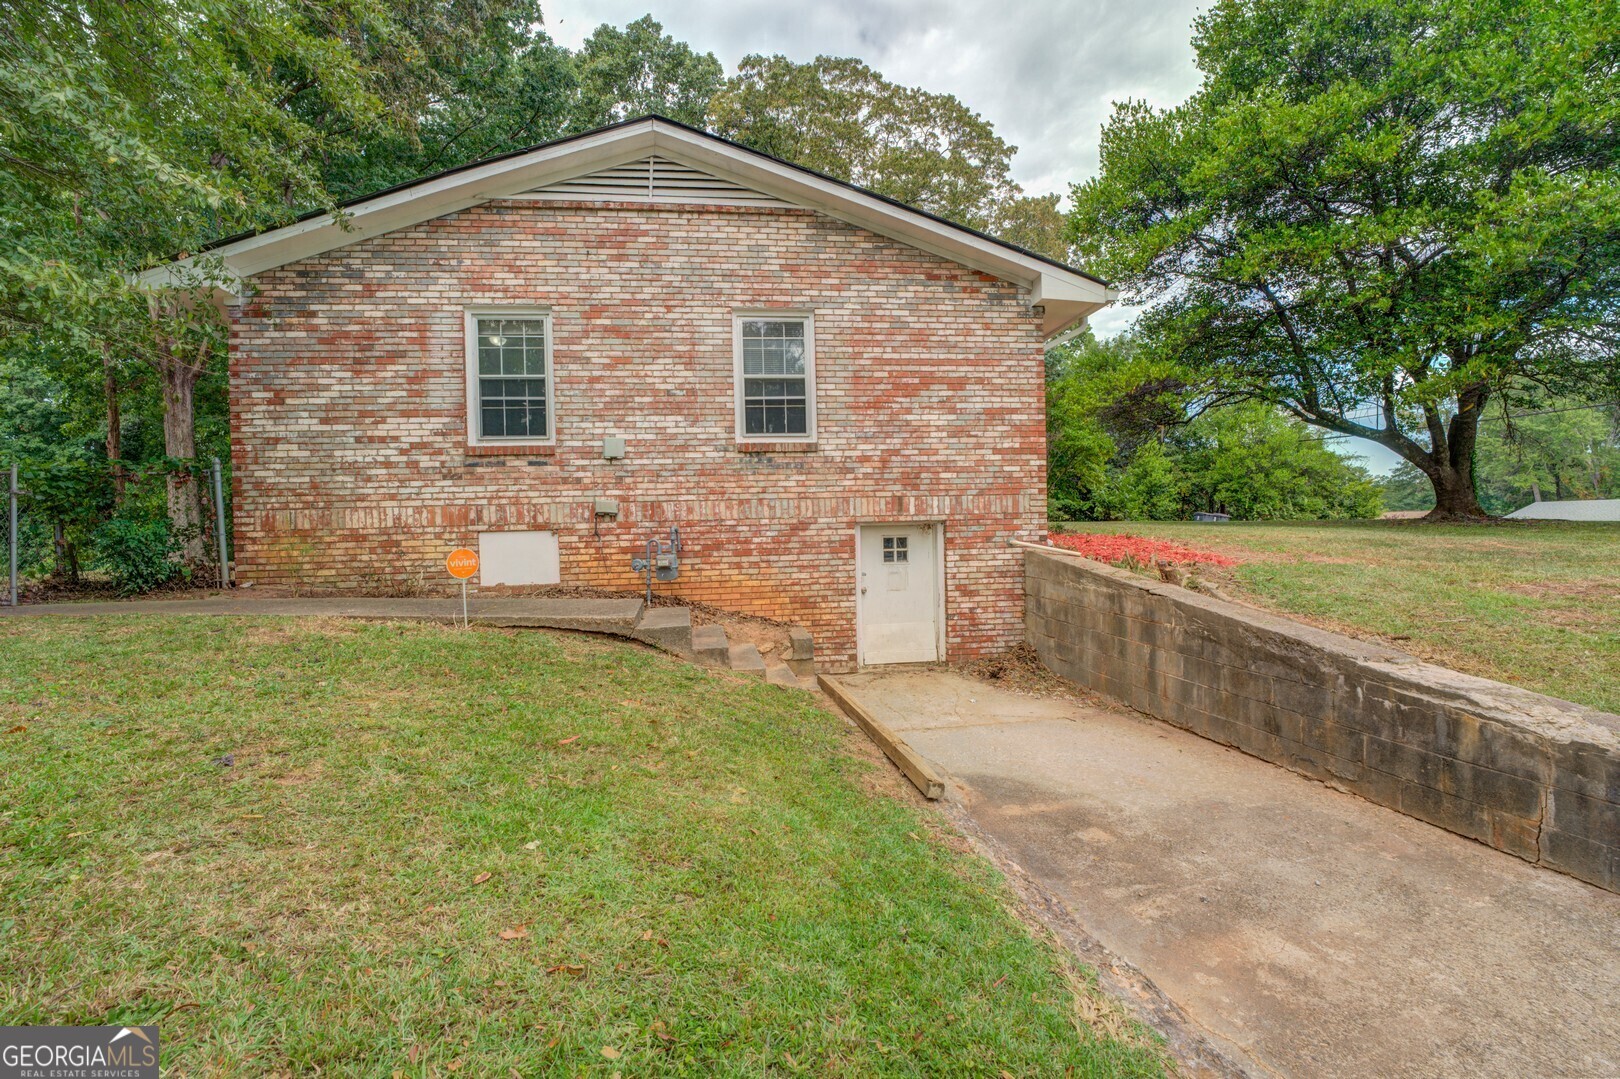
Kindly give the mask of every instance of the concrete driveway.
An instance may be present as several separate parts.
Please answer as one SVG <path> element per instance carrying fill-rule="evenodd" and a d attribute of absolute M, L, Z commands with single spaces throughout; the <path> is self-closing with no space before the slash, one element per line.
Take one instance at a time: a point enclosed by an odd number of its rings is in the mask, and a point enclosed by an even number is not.
<path fill-rule="evenodd" d="M 1028 874 L 1062 899 L 1085 932 L 1138 969 L 1251 1071 L 1293 1076 L 1620 1076 L 1620 896 L 1535 866 L 1153 720 L 1068 699 L 1015 693 L 943 670 L 853 674 L 842 679 L 865 706 L 950 777 L 949 797 Z"/>

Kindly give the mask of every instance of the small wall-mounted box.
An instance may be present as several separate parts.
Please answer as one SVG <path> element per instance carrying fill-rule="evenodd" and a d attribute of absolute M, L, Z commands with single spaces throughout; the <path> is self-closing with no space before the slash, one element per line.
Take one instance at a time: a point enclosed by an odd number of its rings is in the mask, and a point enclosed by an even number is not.
<path fill-rule="evenodd" d="M 619 512 L 619 504 L 615 499 L 597 498 L 594 503 L 594 512 L 596 516 L 617 516 Z"/>
<path fill-rule="evenodd" d="M 604 459 L 621 459 L 625 457 L 626 449 L 626 443 L 624 438 L 620 436 L 608 436 L 603 439 L 602 455 Z"/>

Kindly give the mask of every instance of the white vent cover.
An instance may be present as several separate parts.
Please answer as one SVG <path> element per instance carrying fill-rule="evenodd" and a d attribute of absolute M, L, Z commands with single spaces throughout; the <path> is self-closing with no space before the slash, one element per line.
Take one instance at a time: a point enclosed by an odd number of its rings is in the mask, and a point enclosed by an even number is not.
<path fill-rule="evenodd" d="M 546 585 L 560 583 L 560 559 L 557 533 L 547 531 L 502 531 L 479 533 L 479 584 L 484 585 Z"/>
<path fill-rule="evenodd" d="M 667 159 L 652 156 L 533 190 L 517 197 L 547 201 L 604 201 L 759 205 L 766 206 L 788 206 L 783 201 L 733 182 Z"/>

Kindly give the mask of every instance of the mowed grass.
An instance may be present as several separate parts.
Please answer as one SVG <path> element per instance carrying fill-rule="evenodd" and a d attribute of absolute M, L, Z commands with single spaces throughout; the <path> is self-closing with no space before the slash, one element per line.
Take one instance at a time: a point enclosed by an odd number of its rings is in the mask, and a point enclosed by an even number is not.
<path fill-rule="evenodd" d="M 402 625 L 262 620 L 121 618 L 0 621 L 0 1024 L 160 1024 L 166 1075 L 494 1076 L 550 1074 L 1151 1075 L 1163 1072 L 1162 1051 L 1059 952 L 1019 922 L 1004 883 L 931 813 L 898 798 L 843 724 L 807 695 L 694 667 L 632 646 L 573 636 Z"/>
<path fill-rule="evenodd" d="M 1236 523 L 1210 524 L 1142 522 L 1065 525 L 1066 529 L 1160 537 L 1244 559 L 1240 567 L 1200 571 L 1229 591 L 1260 606 L 1358 636 L 1382 639 L 1437 663 L 1613 712 L 1620 712 L 1620 526 L 1551 522 L 1445 525 L 1396 522 Z"/>

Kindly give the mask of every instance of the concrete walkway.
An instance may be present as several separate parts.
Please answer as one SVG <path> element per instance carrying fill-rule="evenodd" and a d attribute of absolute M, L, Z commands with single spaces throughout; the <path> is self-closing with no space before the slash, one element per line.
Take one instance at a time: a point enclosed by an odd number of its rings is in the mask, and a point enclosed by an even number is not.
<path fill-rule="evenodd" d="M 0 617 L 85 616 L 289 616 L 444 622 L 461 622 L 462 610 L 461 598 L 367 598 L 363 597 L 261 598 L 233 592 L 195 599 L 26 604 L 18 607 L 0 606 Z M 636 627 L 645 605 L 639 599 L 548 598 L 497 597 L 468 599 L 468 617 L 476 625 L 561 628 L 629 636 Z"/>
<path fill-rule="evenodd" d="M 991 841 L 1067 906 L 1084 931 L 1141 971 L 1235 1058 L 1257 1073 L 1293 1076 L 1620 1076 L 1620 897 L 1525 862 L 1150 719 L 1061 699 L 1021 695 L 943 671 L 905 671 L 844 677 L 863 704 L 951 778 L 951 796 Z"/>

